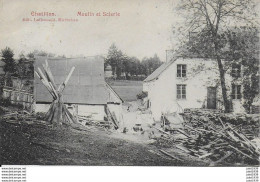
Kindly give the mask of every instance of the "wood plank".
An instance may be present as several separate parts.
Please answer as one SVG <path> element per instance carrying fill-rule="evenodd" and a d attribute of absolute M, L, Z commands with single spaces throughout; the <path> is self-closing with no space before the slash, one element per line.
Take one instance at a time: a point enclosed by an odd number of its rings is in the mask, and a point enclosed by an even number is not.
<path fill-rule="evenodd" d="M 214 162 L 214 164 L 222 162 L 224 160 L 233 154 L 233 152 L 229 151 L 228 150 L 227 154 L 218 160 Z"/>
<path fill-rule="evenodd" d="M 213 154 L 214 153 L 209 153 L 205 154 L 201 156 L 198 157 L 201 159 L 207 157 Z"/>
<path fill-rule="evenodd" d="M 229 146 L 232 148 L 243 155 L 251 159 L 255 160 L 254 158 L 248 155 L 236 148 L 231 145 Z M 259 159 L 256 159 L 257 160 L 259 161 Z"/>
<path fill-rule="evenodd" d="M 47 89 L 54 99 L 56 99 L 56 97 L 49 86 L 46 82 L 40 75 L 36 70 L 35 72 L 36 76 L 40 79 L 42 83 Z"/>
<path fill-rule="evenodd" d="M 185 161 L 174 156 L 163 150 L 159 149 L 160 152 L 173 159 L 181 161 Z"/>
<path fill-rule="evenodd" d="M 58 92 L 61 92 L 59 93 L 63 92 L 63 91 L 67 84 L 69 80 L 75 69 L 75 67 L 72 67 L 67 77 L 63 83 L 58 87 Z"/>

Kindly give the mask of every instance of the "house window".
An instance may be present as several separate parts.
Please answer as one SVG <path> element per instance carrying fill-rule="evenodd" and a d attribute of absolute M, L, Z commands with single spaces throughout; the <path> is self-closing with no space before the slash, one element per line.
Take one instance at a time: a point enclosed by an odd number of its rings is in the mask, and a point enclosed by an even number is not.
<path fill-rule="evenodd" d="M 241 85 L 232 85 L 232 99 L 241 99 Z"/>
<path fill-rule="evenodd" d="M 186 99 L 186 85 L 180 84 L 178 85 L 177 86 L 177 99 Z"/>
<path fill-rule="evenodd" d="M 177 77 L 186 77 L 186 65 L 182 64 L 178 64 L 177 67 Z"/>
<path fill-rule="evenodd" d="M 232 72 L 231 73 L 232 77 L 233 77 L 237 78 L 241 76 L 241 65 L 239 64 L 232 64 Z"/>

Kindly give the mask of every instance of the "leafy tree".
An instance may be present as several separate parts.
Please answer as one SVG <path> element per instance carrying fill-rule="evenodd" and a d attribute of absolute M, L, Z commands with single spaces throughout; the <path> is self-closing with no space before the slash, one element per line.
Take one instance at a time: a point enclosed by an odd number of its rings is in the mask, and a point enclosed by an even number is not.
<path fill-rule="evenodd" d="M 16 72 L 16 65 L 15 61 L 13 57 L 14 56 L 13 49 L 12 51 L 9 47 L 5 47 L 7 48 L 1 50 L 1 55 L 2 57 L 1 62 L 2 60 L 5 64 L 3 68 L 4 72 L 5 72 L 4 77 L 8 72 L 11 76 L 11 74 L 15 74 Z"/>
<path fill-rule="evenodd" d="M 133 76 L 135 75 L 136 76 L 142 74 L 142 72 L 140 70 L 140 65 L 141 67 L 140 61 L 139 59 L 135 57 L 131 57 L 130 60 L 130 69 L 129 71 L 132 77 Z"/>
<path fill-rule="evenodd" d="M 28 71 L 27 67 L 26 63 L 27 65 L 27 60 L 25 56 L 22 54 L 20 54 L 17 65 L 16 64 L 17 75 L 22 79 L 25 77 L 27 77 Z"/>
<path fill-rule="evenodd" d="M 131 59 L 127 56 L 125 55 L 122 57 L 123 71 L 125 73 L 125 77 L 127 80 L 130 79 L 130 74 L 129 76 L 131 68 L 133 66 L 132 63 Z"/>
<path fill-rule="evenodd" d="M 254 9 L 255 5 L 253 0 L 188 0 L 183 2 L 179 5 L 179 9 L 185 14 L 186 22 L 186 26 L 188 26 L 189 32 L 196 32 L 195 41 L 193 41 L 193 46 L 196 50 L 200 49 L 200 53 L 206 56 L 213 58 L 217 61 L 221 84 L 223 101 L 224 107 L 226 112 L 230 112 L 230 103 L 227 96 L 227 90 L 225 82 L 225 70 L 223 66 L 221 50 L 225 44 L 223 44 L 223 38 L 221 35 L 221 31 L 224 32 L 230 24 L 230 19 L 233 22 L 243 23 L 241 22 L 249 23 L 253 23 L 254 19 L 251 17 L 256 16 Z"/>
<path fill-rule="evenodd" d="M 106 60 L 106 64 L 110 64 L 112 68 L 112 74 L 118 76 L 116 77 L 120 77 L 122 72 L 123 65 L 122 63 L 123 55 L 122 51 L 117 48 L 115 44 L 112 44 L 109 49 L 108 52 L 108 54 Z"/>
<path fill-rule="evenodd" d="M 28 72 L 28 76 L 31 78 L 35 77 L 34 76 L 34 67 L 35 57 L 33 53 L 29 53 L 28 55 L 27 53 L 28 62 L 29 60 Z"/>
<path fill-rule="evenodd" d="M 146 58 L 148 57 L 143 58 L 142 62 L 143 68 L 144 66 L 144 71 L 143 73 L 147 76 L 149 75 L 159 67 L 162 63 L 157 55 L 155 53 L 154 57 Z"/>
<path fill-rule="evenodd" d="M 157 55 L 155 53 L 154 57 L 148 58 L 144 58 L 142 62 L 137 58 L 135 57 L 130 57 L 122 53 L 122 51 L 118 49 L 115 45 L 116 44 L 112 44 L 109 49 L 108 52 L 107 58 L 105 60 L 105 67 L 109 64 L 112 68 L 112 74 L 116 76 L 118 78 L 120 78 L 122 73 L 125 73 L 125 79 L 130 79 L 134 76 L 144 75 L 148 76 L 150 74 L 162 64 L 162 63 Z"/>
<path fill-rule="evenodd" d="M 224 54 L 227 59 L 232 60 L 236 60 L 234 61 L 241 60 L 238 62 L 242 65 L 243 71 L 242 75 L 243 93 L 243 105 L 248 112 L 252 111 L 251 110 L 251 106 L 256 95 L 259 94 L 259 84 L 260 80 L 259 71 L 259 32 L 257 28 L 247 27 L 239 27 L 231 29 L 225 33 L 229 48 Z M 231 64 L 235 63 L 231 60 Z"/>

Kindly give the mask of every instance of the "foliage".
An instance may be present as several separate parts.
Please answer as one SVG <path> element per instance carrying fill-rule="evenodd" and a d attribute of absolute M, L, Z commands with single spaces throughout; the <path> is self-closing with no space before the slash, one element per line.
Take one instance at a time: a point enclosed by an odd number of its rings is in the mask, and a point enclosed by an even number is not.
<path fill-rule="evenodd" d="M 110 64 L 112 68 L 112 74 L 117 76 L 117 77 L 121 76 L 122 68 L 122 60 L 124 59 L 122 51 L 118 50 L 118 48 L 114 45 L 116 44 L 112 44 L 109 49 L 108 51 L 108 55 L 106 59 L 106 64 Z"/>
<path fill-rule="evenodd" d="M 154 57 L 149 58 L 145 58 L 142 60 L 142 64 L 144 68 L 144 73 L 147 77 L 149 75 L 159 67 L 162 63 L 157 55 L 155 53 Z"/>
<path fill-rule="evenodd" d="M 241 28 L 236 28 L 231 31 L 226 32 L 227 41 L 229 44 L 229 49 L 226 53 L 226 57 L 230 60 L 241 60 L 240 63 L 243 67 L 242 81 L 243 87 L 243 105 L 248 112 L 249 112 L 254 99 L 259 92 L 259 84 L 260 80 L 259 73 L 259 32 L 257 28 L 239 27 Z"/>
<path fill-rule="evenodd" d="M 157 55 L 155 53 L 154 57 L 148 58 L 144 58 L 141 62 L 138 58 L 134 57 L 130 57 L 122 53 L 122 51 L 117 48 L 115 44 L 112 44 L 109 49 L 108 52 L 107 58 L 105 60 L 105 67 L 109 65 L 112 67 L 112 75 L 113 75 L 118 79 L 122 78 L 123 77 L 128 80 L 131 79 L 139 79 L 136 77 L 142 77 L 150 75 L 153 71 L 159 67 L 162 63 Z"/>
<path fill-rule="evenodd" d="M 15 61 L 13 57 L 14 55 L 13 51 L 8 47 L 5 47 L 7 48 L 1 50 L 1 55 L 2 57 L 1 62 L 2 60 L 5 64 L 3 68 L 3 69 L 5 73 L 5 76 L 8 72 L 10 74 L 14 74 L 16 71 Z"/>
<path fill-rule="evenodd" d="M 34 65 L 33 67 L 34 61 L 34 55 L 28 54 L 27 57 L 29 58 L 26 58 L 22 53 L 19 57 L 18 62 L 16 66 L 17 68 L 16 67 L 18 77 L 22 79 L 29 78 L 27 79 L 32 79 L 34 75 Z"/>
<path fill-rule="evenodd" d="M 189 34 L 190 40 L 188 41 L 190 49 L 198 55 L 200 56 L 213 58 L 217 61 L 221 84 L 223 101 L 226 113 L 230 111 L 230 102 L 227 97 L 227 90 L 225 80 L 225 75 L 226 71 L 223 66 L 222 60 L 222 51 L 225 47 L 226 43 L 225 35 L 221 33 L 228 31 L 228 27 L 233 26 L 230 22 L 242 24 L 242 23 L 249 24 L 247 23 L 253 24 L 255 19 L 251 18 L 257 15 L 254 10 L 255 5 L 252 0 L 245 0 L 247 1 L 239 0 L 189 0 L 181 2 L 178 8 L 185 14 L 186 23 L 186 27 L 189 31 L 190 35 Z M 195 31 L 195 36 L 192 35 Z"/>

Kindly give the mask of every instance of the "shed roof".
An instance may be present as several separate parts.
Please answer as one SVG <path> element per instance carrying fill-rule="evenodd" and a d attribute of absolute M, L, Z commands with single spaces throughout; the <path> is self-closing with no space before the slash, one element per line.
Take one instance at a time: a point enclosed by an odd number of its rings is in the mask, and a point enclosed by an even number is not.
<path fill-rule="evenodd" d="M 65 103 L 78 104 L 107 104 L 109 93 L 106 86 L 104 78 L 104 59 L 98 55 L 94 57 L 78 58 L 48 58 L 48 62 L 56 84 L 57 86 L 61 84 L 66 78 L 71 68 L 75 65 L 75 69 L 68 83 L 63 92 L 63 100 Z M 41 82 L 37 76 L 35 76 L 35 96 L 36 102 L 45 102 L 49 103 L 53 101 L 53 99 L 48 91 L 45 87 Z M 37 57 L 35 63 L 36 70 L 38 67 L 42 69 L 42 65 L 46 59 L 46 57 Z"/>

